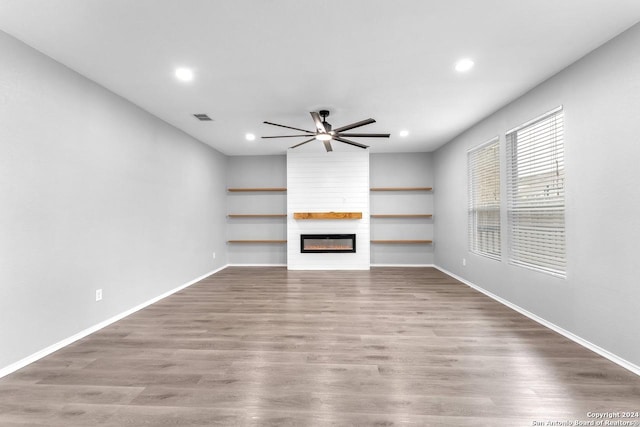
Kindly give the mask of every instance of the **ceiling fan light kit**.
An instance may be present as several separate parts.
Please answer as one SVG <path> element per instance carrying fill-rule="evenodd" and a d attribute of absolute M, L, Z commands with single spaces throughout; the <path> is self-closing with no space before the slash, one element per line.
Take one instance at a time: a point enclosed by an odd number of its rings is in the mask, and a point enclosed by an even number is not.
<path fill-rule="evenodd" d="M 364 149 L 370 148 L 369 146 L 344 138 L 361 137 L 389 138 L 390 134 L 374 133 L 342 133 L 342 132 L 370 124 L 375 123 L 375 120 L 370 118 L 335 129 L 326 120 L 330 113 L 328 110 L 321 110 L 318 112 L 309 112 L 312 118 L 316 129 L 315 131 L 311 131 L 266 121 L 263 123 L 271 125 L 304 132 L 304 134 L 269 136 L 263 136 L 262 139 L 278 138 L 301 137 L 311 138 L 289 147 L 295 148 L 315 140 L 322 141 L 327 152 L 333 151 L 330 141 L 337 141 Z"/>

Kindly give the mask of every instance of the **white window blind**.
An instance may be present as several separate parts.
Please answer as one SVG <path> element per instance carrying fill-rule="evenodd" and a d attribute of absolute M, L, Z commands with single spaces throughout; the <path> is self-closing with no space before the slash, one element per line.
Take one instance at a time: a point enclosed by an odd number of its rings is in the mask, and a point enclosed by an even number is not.
<path fill-rule="evenodd" d="M 471 252 L 495 259 L 501 259 L 500 203 L 500 158 L 499 141 L 497 137 L 475 148 L 468 152 L 468 188 L 469 194 L 468 217 L 468 226 L 469 248 Z"/>
<path fill-rule="evenodd" d="M 563 120 L 563 111 L 560 107 L 506 133 L 507 145 L 507 205 L 510 257 L 510 263 L 565 277 L 566 272 L 565 216 Z"/>

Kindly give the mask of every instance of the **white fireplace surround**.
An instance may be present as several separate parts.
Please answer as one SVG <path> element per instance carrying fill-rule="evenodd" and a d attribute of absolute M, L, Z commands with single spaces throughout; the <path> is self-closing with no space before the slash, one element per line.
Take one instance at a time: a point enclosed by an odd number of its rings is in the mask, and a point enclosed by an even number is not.
<path fill-rule="evenodd" d="M 369 152 L 365 150 L 324 152 L 305 152 L 292 150 L 287 155 L 287 265 L 289 270 L 369 270 L 370 264 Z M 300 234 L 356 234 L 356 253 L 300 253 Z M 294 212 L 362 212 L 362 219 L 294 219 Z"/>

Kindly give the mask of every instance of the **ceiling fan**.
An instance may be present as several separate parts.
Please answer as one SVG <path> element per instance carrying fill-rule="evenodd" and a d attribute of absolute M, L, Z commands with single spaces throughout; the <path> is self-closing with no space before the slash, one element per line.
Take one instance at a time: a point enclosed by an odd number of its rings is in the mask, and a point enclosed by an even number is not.
<path fill-rule="evenodd" d="M 367 137 L 388 138 L 391 134 L 373 133 L 342 133 L 344 132 L 359 127 L 370 124 L 375 123 L 375 120 L 370 118 L 334 129 L 326 120 L 330 113 L 328 110 L 321 110 L 317 112 L 310 113 L 314 122 L 316 130 L 312 131 L 306 130 L 265 121 L 263 122 L 266 124 L 277 126 L 304 132 L 303 134 L 272 136 L 263 136 L 262 139 L 277 138 L 300 137 L 312 137 L 289 148 L 295 148 L 314 140 L 322 141 L 327 152 L 333 151 L 331 144 L 332 140 L 337 141 L 365 149 L 369 147 L 345 138 L 346 137 Z"/>

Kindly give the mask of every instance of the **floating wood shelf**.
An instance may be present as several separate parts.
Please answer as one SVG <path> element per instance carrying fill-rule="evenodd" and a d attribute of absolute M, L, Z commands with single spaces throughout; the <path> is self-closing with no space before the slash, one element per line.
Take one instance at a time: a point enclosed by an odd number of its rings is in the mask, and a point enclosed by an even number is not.
<path fill-rule="evenodd" d="M 295 212 L 293 215 L 294 219 L 303 219 L 301 220 L 310 219 L 362 219 L 362 212 Z"/>
<path fill-rule="evenodd" d="M 372 243 L 389 244 L 431 244 L 433 240 L 371 240 L 370 242 Z"/>
<path fill-rule="evenodd" d="M 287 243 L 287 240 L 228 240 L 227 243 L 279 243 L 277 244 L 283 243 Z"/>
<path fill-rule="evenodd" d="M 229 219 L 230 218 L 286 218 L 287 214 L 228 214 Z"/>
<path fill-rule="evenodd" d="M 272 188 L 228 188 L 229 193 L 230 192 L 285 192 L 287 188 L 283 187 L 276 187 Z"/>
<path fill-rule="evenodd" d="M 372 219 L 373 218 L 432 218 L 433 214 L 371 214 Z"/>
<path fill-rule="evenodd" d="M 432 187 L 372 187 L 374 188 L 370 188 L 370 191 L 432 191 Z"/>

